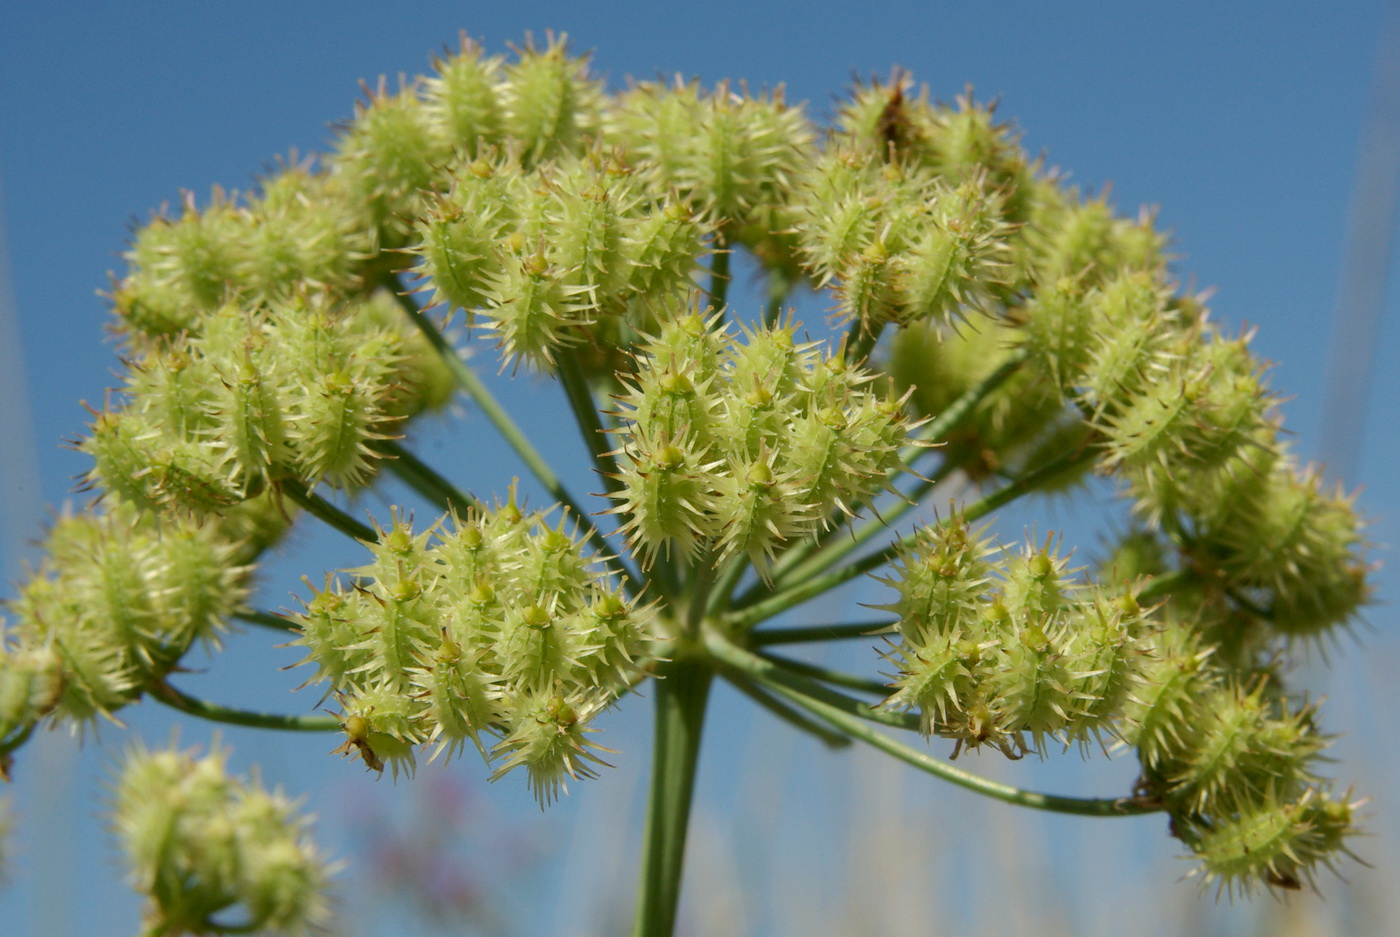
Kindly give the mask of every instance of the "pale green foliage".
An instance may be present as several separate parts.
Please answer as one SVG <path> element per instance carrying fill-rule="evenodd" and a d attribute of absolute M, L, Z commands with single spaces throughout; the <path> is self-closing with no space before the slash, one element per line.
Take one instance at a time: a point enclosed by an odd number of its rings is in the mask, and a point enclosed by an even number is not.
<path fill-rule="evenodd" d="M 324 894 L 331 870 L 307 837 L 308 819 L 296 816 L 294 804 L 278 792 L 268 792 L 257 783 L 230 777 L 225 770 L 226 752 L 216 748 L 202 758 L 178 750 L 150 751 L 138 747 L 129 753 L 112 793 L 113 825 L 128 860 L 132 885 L 148 899 L 142 937 L 273 930 L 281 934 L 301 934 L 313 930 L 327 918 Z"/>

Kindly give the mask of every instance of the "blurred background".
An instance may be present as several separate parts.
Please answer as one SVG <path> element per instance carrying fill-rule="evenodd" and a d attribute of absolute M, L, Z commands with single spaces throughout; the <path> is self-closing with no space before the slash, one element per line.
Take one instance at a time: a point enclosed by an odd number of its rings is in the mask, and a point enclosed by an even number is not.
<path fill-rule="evenodd" d="M 103 291 L 135 224 L 188 189 L 205 201 L 213 185 L 244 189 L 280 155 L 325 149 L 335 121 L 350 117 L 361 80 L 417 74 L 463 29 L 496 54 L 531 31 L 566 31 L 613 88 L 658 74 L 779 84 L 821 122 L 852 80 L 902 67 L 946 102 L 970 86 L 1021 129 L 1026 147 L 1129 214 L 1151 204 L 1174 239 L 1177 275 L 1188 290 L 1213 289 L 1213 314 L 1231 331 L 1255 326 L 1298 451 L 1356 490 L 1380 568 L 1376 602 L 1352 632 L 1300 664 L 1293 684 L 1327 697 L 1322 722 L 1336 733 L 1334 775 L 1370 800 L 1367 837 L 1353 847 L 1373 868 L 1349 863 L 1316 894 L 1229 904 L 1182 878 L 1190 869 L 1159 817 L 1105 820 L 1045 816 L 981 799 L 859 750 L 829 752 L 722 693 L 707 728 L 682 919 L 686 934 L 921 934 L 1390 934 L 1400 924 L 1400 789 L 1400 654 L 1391 545 L 1400 542 L 1400 389 L 1399 283 L 1389 279 L 1400 154 L 1400 20 L 1394 2 L 1279 3 L 733 3 L 340 3 L 56 2 L 0 6 L 0 595 L 11 594 L 51 513 L 82 499 L 72 488 L 87 459 L 65 447 L 117 379 Z M 542 814 L 517 776 L 491 786 L 477 760 L 424 766 L 413 780 L 379 780 L 327 754 L 337 740 L 222 729 L 235 765 L 306 799 L 325 847 L 346 861 L 336 933 L 623 934 L 631 917 L 649 736 L 648 701 L 630 700 L 602 721 L 616 767 Z M 12 807 L 0 932 L 40 936 L 134 934 L 140 903 L 126 888 L 99 810 L 114 759 L 131 740 L 209 744 L 211 729 L 146 703 L 84 740 L 47 732 L 18 753 Z M 316 690 L 295 695 L 298 653 L 261 632 L 232 636 L 225 653 L 183 684 L 193 693 L 244 707 L 309 712 Z M 482 420 L 461 409 L 419 428 L 417 451 L 477 495 L 502 493 L 517 468 Z M 970 759 L 973 769 L 1028 786 L 1093 797 L 1126 793 L 1135 774 L 1133 762 L 1070 755 L 1038 764 Z M 262 570 L 258 601 L 263 608 L 295 608 L 300 576 L 359 563 L 356 547 L 308 528 Z M 1082 499 L 1008 511 L 1004 535 L 1062 527 L 1087 556 L 1108 509 Z M 553 418 L 563 398 L 525 376 L 496 390 L 522 423 Z M 538 441 L 578 490 L 590 490 L 584 450 L 571 433 L 540 433 Z M 803 614 L 823 621 L 881 593 L 868 581 Z M 798 318 L 820 324 L 824 300 L 797 296 Z M 401 491 L 356 506 L 383 518 Z"/>

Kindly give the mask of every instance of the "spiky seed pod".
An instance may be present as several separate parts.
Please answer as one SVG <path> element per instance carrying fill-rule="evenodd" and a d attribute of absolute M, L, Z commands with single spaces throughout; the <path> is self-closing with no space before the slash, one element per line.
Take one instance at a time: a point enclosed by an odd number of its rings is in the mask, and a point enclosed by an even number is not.
<path fill-rule="evenodd" d="M 1316 469 L 1301 470 L 1284 447 L 1258 442 L 1244 449 L 1201 485 L 1171 488 L 1163 485 L 1141 497 L 1139 508 L 1152 517 L 1161 515 L 1196 561 L 1231 589 L 1244 590 L 1255 607 L 1263 608 L 1274 629 L 1291 639 L 1314 639 L 1343 622 L 1369 600 L 1361 525 L 1350 499 L 1339 490 L 1327 492 Z"/>
<path fill-rule="evenodd" d="M 956 108 L 936 107 L 931 110 L 932 124 L 922 129 L 923 145 L 921 149 L 935 172 L 951 186 L 959 186 L 985 173 L 987 186 L 1001 193 L 1007 205 L 1007 218 L 1018 222 L 1024 220 L 1030 195 L 1027 191 L 1032 183 L 1032 167 L 1021 146 L 1015 128 L 995 120 L 995 103 L 980 105 L 976 103 L 970 88 L 956 99 Z M 921 116 L 925 112 L 920 108 L 915 114 Z"/>
<path fill-rule="evenodd" d="M 411 777 L 416 769 L 416 747 L 430 737 L 432 729 L 427 722 L 428 704 L 421 694 L 411 694 L 396 680 L 390 683 L 362 679 L 347 692 L 338 694 L 342 713 L 342 728 L 347 739 L 334 753 L 360 758 L 369 769 L 381 772 L 387 765 L 395 778 L 401 771 Z M 391 672 L 380 668 L 379 673 Z"/>
<path fill-rule="evenodd" d="M 913 94 L 913 82 L 907 74 L 895 68 L 888 83 L 873 80 L 868 84 L 856 81 L 847 100 L 839 106 L 834 123 L 842 143 L 879 160 L 907 160 L 928 151 L 927 131 L 931 121 L 927 98 Z"/>
<path fill-rule="evenodd" d="M 795 323 L 743 330 L 745 341 L 735 340 L 717 321 L 688 316 L 667 324 L 637 359 L 637 372 L 619 396 L 623 461 L 615 513 L 623 514 L 630 544 L 650 561 L 663 548 L 679 547 L 686 557 L 714 547 L 725 557 L 742 551 L 763 559 L 774 555 L 782 543 L 820 531 L 834 509 L 852 515 L 903 466 L 897 456 L 907 437 L 901 401 L 878 402 L 863 387 L 871 378 L 824 354 L 816 344 L 794 342 Z"/>
<path fill-rule="evenodd" d="M 931 318 L 944 321 L 961 316 L 964 308 L 982 308 L 1003 291 L 1015 268 L 1014 226 L 1007 222 L 1003 193 L 990 187 L 984 175 L 973 175 L 953 186 L 917 166 L 873 163 L 860 149 L 830 151 L 804 176 L 791 209 L 803 264 L 819 285 L 834 285 L 842 317 L 856 319 L 871 327 L 891 321 L 906 324 Z"/>
<path fill-rule="evenodd" d="M 886 580 L 901 593 L 896 603 L 879 607 L 898 615 L 900 633 L 906 641 L 918 645 L 938 634 L 960 635 L 980 626 L 984 594 L 990 581 L 992 567 L 986 559 L 996 548 L 980 532 L 971 530 L 959 516 L 926 529 L 915 548 L 900 558 L 897 579 Z"/>
<path fill-rule="evenodd" d="M 183 193 L 181 217 L 174 221 L 160 214 L 138 231 L 126 259 L 131 272 L 117 287 L 113 301 L 124 327 L 148 336 L 173 335 L 195 323 L 201 313 L 218 307 L 227 297 L 231 285 L 238 282 L 239 250 L 246 237 L 247 221 L 234 206 L 233 199 L 216 186 L 207 208 L 198 210 L 193 193 Z"/>
<path fill-rule="evenodd" d="M 595 582 L 585 607 L 577 612 L 576 626 L 582 642 L 578 658 L 579 665 L 588 671 L 590 682 L 602 688 L 608 688 L 628 680 L 643 662 L 652 638 L 647 629 L 647 618 L 638 612 L 635 601 L 627 599 L 620 591 Z"/>
<path fill-rule="evenodd" d="M 1142 671 L 1148 662 L 1146 614 L 1130 591 L 1113 595 L 1100 588 L 1095 590 L 1092 598 L 1079 603 L 1070 615 L 1064 651 L 1067 669 L 1072 679 L 1071 694 L 1078 702 L 1075 716 L 1067 732 L 1068 739 L 1079 740 L 1115 733 L 1114 723 L 1143 681 Z"/>
<path fill-rule="evenodd" d="M 327 921 L 326 891 L 332 869 L 308 837 L 309 819 L 296 814 L 296 805 L 279 792 L 267 792 L 256 782 L 229 777 L 226 769 L 227 751 L 215 748 L 201 758 L 193 751 L 135 749 L 128 754 L 112 791 L 112 824 L 123 846 L 132 884 L 148 898 L 143 932 L 155 934 L 212 933 L 228 929 L 227 909 L 236 905 L 244 915 L 236 923 L 239 928 L 299 935 L 314 931 Z"/>
<path fill-rule="evenodd" d="M 623 250 L 627 260 L 629 275 L 627 290 L 642 297 L 663 297 L 681 292 L 689 294 L 692 277 L 705 250 L 704 240 L 711 230 L 681 202 L 668 197 L 654 210 L 640 217 L 630 217 L 624 220 L 625 230 Z"/>
<path fill-rule="evenodd" d="M 1089 365 L 1100 338 L 1096 326 L 1095 307 L 1088 301 L 1084 287 L 1077 279 L 1062 277 L 1037 286 L 1022 308 L 1013 312 L 1014 321 L 1023 336 L 1032 364 L 1046 374 L 1064 399 L 1068 399 Z"/>
<path fill-rule="evenodd" d="M 1199 735 L 1199 701 L 1214 692 L 1218 676 L 1205 663 L 1213 652 L 1191 627 L 1169 617 L 1165 623 L 1146 637 L 1147 654 L 1142 666 L 1142 683 L 1127 700 L 1122 714 L 1121 733 L 1127 742 L 1136 748 L 1139 760 L 1150 772 L 1160 775 L 1194 746 Z"/>
<path fill-rule="evenodd" d="M 625 247 L 628 226 L 625 220 L 640 215 L 643 202 L 628 165 L 594 150 L 583 159 L 558 166 L 553 173 L 543 174 L 549 190 L 546 223 L 553 232 L 547 242 L 550 260 L 565 272 L 566 287 L 577 294 L 591 317 L 620 312 L 620 302 L 631 273 Z"/>
<path fill-rule="evenodd" d="M 564 154 L 580 152 L 587 141 L 599 133 L 602 95 L 600 82 L 590 76 L 587 57 L 570 57 L 567 35 L 549 32 L 543 48 L 537 48 L 528 36 L 524 47 L 515 47 L 518 59 L 504 67 L 502 84 L 497 88 L 505 133 L 519 143 L 522 164 L 529 167 Z"/>
<path fill-rule="evenodd" d="M 398 331 L 377 324 L 384 318 L 374 301 L 342 307 L 299 296 L 251 310 L 231 303 L 205 316 L 200 333 L 157 344 L 129 367 L 123 405 L 98 414 L 82 447 L 95 458 L 86 483 L 147 510 L 207 517 L 226 514 L 232 506 L 273 486 L 288 476 L 345 487 L 362 485 L 372 474 L 376 454 L 371 447 L 403 418 L 444 400 L 442 366 L 432 351 Z M 275 536 L 277 524 L 257 520 L 255 510 L 234 525 L 254 524 L 253 534 Z"/>
<path fill-rule="evenodd" d="M 728 473 L 718 478 L 715 519 L 719 533 L 714 545 L 719 563 L 739 554 L 747 555 L 761 574 L 766 577 L 768 565 L 788 542 L 810 534 L 819 520 L 819 506 L 806 499 L 803 481 L 789 468 L 776 465 L 775 455 L 761 447 L 754 460 L 748 463 L 731 461 Z"/>
<path fill-rule="evenodd" d="M 798 173 L 814 136 L 800 108 L 787 107 L 780 90 L 771 95 L 755 97 L 735 91 L 723 81 L 706 95 L 697 84 L 677 84 L 674 88 L 642 83 L 623 97 L 610 117 L 610 137 L 635 154 L 653 192 L 678 191 L 690 206 L 725 231 L 725 240 L 732 241 L 765 207 L 783 204 L 785 190 Z"/>
<path fill-rule="evenodd" d="M 16 635 L 24 646 L 49 648 L 58 661 L 62 677 L 56 712 L 81 724 L 116 711 L 166 675 L 196 641 L 213 643 L 247 593 L 247 569 L 236 564 L 234 546 L 220 539 L 213 525 L 169 520 L 159 524 L 117 504 L 108 513 L 68 516 L 56 523 L 46 542 L 47 557 L 22 589 L 13 605 L 17 618 Z"/>
<path fill-rule="evenodd" d="M 1099 338 L 1083 371 L 1074 378 L 1085 404 L 1099 413 L 1117 413 L 1131 400 L 1159 381 L 1168 370 L 1178 350 L 1187 325 L 1170 304 L 1168 292 L 1148 275 L 1128 273 L 1103 284 L 1088 296 L 1092 319 Z"/>
<path fill-rule="evenodd" d="M 819 287 L 831 285 L 838 278 L 851 279 L 862 257 L 867 263 L 906 251 L 930 196 L 933 179 L 901 165 L 873 161 L 867 152 L 833 144 L 801 175 L 787 208 L 798 238 L 800 260 Z"/>
<path fill-rule="evenodd" d="M 897 288 L 902 296 L 897 320 L 902 324 L 929 319 L 945 322 L 961 317 L 963 308 L 984 308 L 994 286 L 1009 275 L 1011 251 L 1007 239 L 1011 228 L 1003 218 L 1004 210 L 999 197 L 988 190 L 984 178 L 974 176 L 954 189 L 944 189 L 937 197 L 911 249 L 899 257 Z M 879 320 L 866 322 L 874 326 Z"/>
<path fill-rule="evenodd" d="M 485 55 L 480 44 L 461 33 L 458 52 L 436 57 L 433 62 L 434 74 L 421 80 L 424 109 L 439 134 L 448 141 L 456 153 L 468 159 L 476 158 L 482 151 L 503 141 L 504 119 L 499 94 L 503 57 Z"/>
<path fill-rule="evenodd" d="M 692 559 L 717 532 L 714 516 L 719 496 L 711 476 L 723 464 L 718 460 L 710 460 L 688 438 L 674 439 L 662 434 L 651 440 L 646 431 L 632 430 L 628 447 L 622 451 L 628 459 L 622 467 L 620 488 L 615 496 L 619 503 L 612 511 L 628 518 L 622 528 L 631 550 L 649 566 L 661 550 L 675 547 L 683 558 Z"/>
<path fill-rule="evenodd" d="M 1133 221 L 1116 216 L 1105 195 L 1085 201 L 1075 187 L 1063 187 L 1057 179 L 1050 178 L 1039 181 L 1026 189 L 1030 206 L 1026 236 L 1030 280 L 1045 283 L 1064 277 L 1081 278 L 1086 287 L 1107 282 L 1126 272 L 1142 272 L 1158 275 L 1165 263 L 1164 249 L 1166 238 L 1155 230 L 1153 216 L 1146 211 Z"/>
<path fill-rule="evenodd" d="M 233 248 L 237 251 L 234 285 L 247 301 L 287 300 L 298 292 L 325 292 L 344 297 L 356 292 L 355 276 L 369 249 L 363 231 L 357 231 L 344 192 L 323 172 L 313 172 L 309 163 L 289 164 L 262 183 L 260 197 L 250 198 L 241 213 L 247 229 Z"/>
<path fill-rule="evenodd" d="M 1248 691 L 1238 685 L 1221 687 L 1199 706 L 1196 716 L 1198 724 L 1192 743 L 1166 772 L 1170 798 L 1195 812 L 1221 816 L 1259 799 L 1270 789 L 1288 793 L 1316 780 L 1309 769 L 1327 742 L 1313 729 L 1314 708 L 1303 706 L 1290 713 L 1286 704 L 1267 692 L 1264 681 L 1259 681 Z"/>
<path fill-rule="evenodd" d="M 423 194 L 441 186 L 441 170 L 452 157 L 452 142 L 425 108 L 416 85 L 409 85 L 390 95 L 383 77 L 375 89 L 366 88 L 366 98 L 357 104 L 354 117 L 343 129 L 330 164 L 333 172 L 345 189 L 350 200 L 366 213 L 364 227 L 373 233 L 375 248 L 396 248 L 405 244 L 413 218 L 421 212 Z"/>
<path fill-rule="evenodd" d="M 1200 872 L 1204 885 L 1214 884 L 1229 895 L 1249 896 L 1261 885 L 1273 889 L 1295 890 L 1312 885 L 1319 866 L 1336 871 L 1335 862 L 1343 855 L 1351 855 L 1345 840 L 1358 834 L 1354 816 L 1360 803 L 1348 803 L 1347 797 L 1335 800 L 1326 788 L 1310 787 L 1294 798 L 1272 790 L 1237 813 L 1213 818 L 1202 829 L 1191 829 L 1186 838 L 1201 862 Z"/>
<path fill-rule="evenodd" d="M 1106 448 L 1100 464 L 1107 469 L 1120 467 L 1132 478 L 1135 490 L 1144 491 L 1160 484 L 1172 485 L 1181 474 L 1213 472 L 1264 432 L 1273 400 L 1265 390 L 1261 377 L 1261 367 L 1248 352 L 1248 336 L 1231 342 L 1210 334 L 1190 343 L 1187 351 L 1172 361 L 1167 373 L 1128 401 L 1119 412 L 1101 422 Z"/>
<path fill-rule="evenodd" d="M 606 765 L 598 754 L 600 747 L 590 741 L 591 730 L 589 723 L 598 710 L 597 703 L 586 697 L 572 697 L 547 690 L 521 693 L 509 701 L 511 708 L 520 714 L 511 732 L 495 746 L 491 756 L 501 762 L 492 775 L 493 780 L 522 765 L 528 770 L 531 789 L 542 806 L 552 803 L 562 792 L 567 793 L 567 781 L 597 777 L 593 765 Z"/>
<path fill-rule="evenodd" d="M 569 286 L 566 281 L 567 271 L 551 264 L 541 243 L 534 251 L 508 256 L 502 268 L 489 285 L 483 327 L 495 336 L 504 366 L 519 358 L 539 369 L 553 368 L 557 354 L 583 340 L 580 327 L 589 321 L 587 300 L 580 288 Z"/>
<path fill-rule="evenodd" d="M 898 600 L 881 608 L 897 615 L 900 641 L 886 657 L 899 669 L 893 684 L 895 691 L 882 705 L 893 709 L 919 709 L 923 734 L 946 730 L 951 714 L 962 713 L 976 702 L 977 667 L 990 643 L 985 629 L 984 598 L 992 569 L 986 558 L 994 550 L 990 543 L 957 517 L 925 530 L 916 546 L 898 559 L 897 577 L 883 580 L 899 592 Z"/>
<path fill-rule="evenodd" d="M 0 744 L 10 745 L 56 708 L 62 699 L 64 679 L 62 661 L 51 642 L 36 640 L 32 634 L 12 641 L 7 620 L 0 616 Z M 5 760 L 0 758 L 0 779 L 5 779 Z"/>

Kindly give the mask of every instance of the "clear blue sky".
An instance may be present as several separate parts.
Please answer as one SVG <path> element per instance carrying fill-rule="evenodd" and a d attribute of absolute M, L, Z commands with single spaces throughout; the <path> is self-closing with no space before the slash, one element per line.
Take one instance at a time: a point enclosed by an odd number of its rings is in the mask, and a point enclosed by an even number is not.
<path fill-rule="evenodd" d="M 1280 364 L 1272 373 L 1301 453 L 1315 459 L 1326 357 L 1358 150 L 1386 4 L 1357 0 L 1332 4 L 1222 3 L 1127 4 L 1119 3 L 540 3 L 516 6 L 436 3 L 11 3 L 0 6 L 0 183 L 23 374 L 7 363 L 0 384 L 11 411 L 28 407 L 38 488 L 20 490 L 0 556 L 6 579 L 18 575 L 22 541 L 39 533 L 43 504 L 62 503 L 86 460 L 58 443 L 85 426 L 79 399 L 99 403 L 117 364 L 103 334 L 107 273 L 117 270 L 130 224 L 188 188 L 204 198 L 212 185 L 243 188 L 280 153 L 324 149 L 332 122 L 350 116 L 359 80 L 427 70 L 429 57 L 464 29 L 496 52 L 528 31 L 565 30 L 613 83 L 661 73 L 777 84 L 822 117 L 852 76 L 886 72 L 897 62 L 946 100 L 970 84 L 1022 127 L 1026 144 L 1094 191 L 1109 185 L 1120 210 L 1159 204 L 1161 223 L 1174 233 L 1179 275 L 1196 287 L 1213 286 L 1216 317 L 1231 327 L 1258 326 L 1257 351 Z M 14 794 L 25 822 L 37 816 L 47 796 L 69 805 L 56 814 L 62 833 L 46 846 L 38 829 L 22 833 L 10 888 L 0 895 L 0 931 L 124 936 L 135 931 L 135 903 L 119 888 L 107 844 L 95 833 L 94 780 L 125 735 L 111 727 L 75 757 L 59 742 L 21 752 Z M 1337 647 L 1329 687 L 1328 727 L 1364 718 L 1338 746 L 1343 777 L 1359 777 L 1377 804 L 1377 828 L 1393 830 L 1400 793 L 1396 760 L 1394 668 L 1400 666 L 1393 607 L 1381 605 L 1368 616 L 1375 629 Z M 382 803 L 400 793 L 322 755 L 334 743 L 227 732 L 245 765 L 258 747 L 266 777 L 310 796 L 344 850 L 347 803 Z M 1392 287 L 1356 482 L 1378 543 L 1400 543 L 1396 400 L 1400 392 Z M 643 761 L 644 707 L 631 706 L 608 736 L 629 766 L 582 789 L 544 820 L 526 814 L 522 822 L 535 831 L 593 821 L 603 786 L 633 784 Z M 735 739 L 707 754 L 701 794 L 723 803 L 749 728 L 734 722 Z M 454 770 L 488 808 L 512 819 L 524 809 L 516 778 L 481 792 L 481 765 L 466 760 Z M 258 634 L 234 643 L 231 677 L 209 684 L 231 699 L 244 684 L 237 667 L 289 663 L 296 655 L 260 648 Z M 0 457 L 11 492 L 23 477 L 25 439 L 4 438 Z M 510 478 L 482 471 L 480 457 L 455 473 L 477 492 L 501 491 Z M 150 741 L 165 739 L 170 720 L 146 706 L 130 719 Z M 267 605 L 289 605 L 296 578 L 290 566 L 265 584 Z M 1149 853 L 1175 853 L 1160 827 L 1143 821 L 1134 832 Z M 925 795 L 945 803 L 931 823 L 950 822 L 965 796 L 934 788 Z M 802 749 L 817 776 L 833 770 L 834 756 Z M 1381 572 L 1381 599 L 1396 597 L 1394 572 Z M 634 871 L 623 862 L 618 889 L 629 894 Z M 581 456 L 563 436 L 560 455 L 580 466 Z M 1150 883 L 1171 889 L 1182 863 Z M 200 726 L 185 727 L 185 742 L 208 737 Z M 1073 777 L 1107 777 L 1096 762 Z M 536 407 L 528 388 L 511 402 Z M 1393 855 L 1395 839 L 1372 841 Z M 55 890 L 38 901 L 39 880 Z"/>

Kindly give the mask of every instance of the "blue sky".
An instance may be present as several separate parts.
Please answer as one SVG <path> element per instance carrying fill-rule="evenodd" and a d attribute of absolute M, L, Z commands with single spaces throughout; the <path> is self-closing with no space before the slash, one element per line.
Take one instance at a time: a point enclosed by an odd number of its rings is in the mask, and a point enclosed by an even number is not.
<path fill-rule="evenodd" d="M 188 189 L 205 198 L 212 185 L 243 188 L 278 155 L 325 148 L 331 123 L 350 115 L 360 79 L 426 71 L 430 56 L 464 29 L 497 52 L 529 31 L 566 30 L 612 84 L 660 73 L 778 84 L 822 118 L 853 75 L 885 74 L 897 62 L 946 101 L 970 84 L 1022 128 L 1026 145 L 1093 191 L 1109 185 L 1121 211 L 1159 205 L 1161 224 L 1174 233 L 1179 275 L 1195 288 L 1213 287 L 1215 316 L 1232 329 L 1257 325 L 1256 351 L 1278 363 L 1271 374 L 1303 457 L 1316 458 L 1326 359 L 1369 87 L 1385 20 L 1385 4 L 1358 0 L 1327 5 L 1252 3 L 883 3 L 538 4 L 204 3 L 159 2 L 7 4 L 0 8 L 0 192 L 13 295 L 18 343 L 0 330 L 5 441 L 0 444 L 0 478 L 10 495 L 0 567 L 9 582 L 49 505 L 67 500 L 85 457 L 58 445 L 86 423 L 79 399 L 98 405 L 118 363 L 103 334 L 107 272 L 116 270 L 131 223 Z M 135 929 L 135 901 L 122 895 L 106 843 L 95 832 L 94 781 L 124 733 L 106 729 L 77 756 L 57 739 L 22 753 L 14 797 L 25 822 L 58 797 L 54 843 L 32 828 L 21 836 L 10 889 L 0 892 L 0 920 L 21 922 L 15 933 L 129 934 Z M 1378 829 L 1395 830 L 1396 775 L 1394 667 L 1400 666 L 1393 607 L 1381 604 L 1367 616 L 1374 627 L 1334 649 L 1331 676 L 1311 667 L 1308 682 L 1329 691 L 1328 726 L 1350 734 L 1338 744 L 1339 771 L 1375 797 Z M 1391 286 L 1355 477 L 1377 543 L 1398 543 L 1397 433 L 1396 288 Z M 257 753 L 266 777 L 299 792 L 318 790 L 310 805 L 342 828 L 344 802 L 393 800 L 398 789 L 365 783 L 355 767 L 322 757 L 328 743 L 227 732 L 244 765 Z M 246 669 L 289 664 L 296 655 L 260 646 L 261 635 L 236 640 L 208 684 L 231 697 L 251 681 L 258 694 L 281 691 Z M 701 794 L 724 804 L 735 783 L 724 759 L 745 756 L 750 723 L 722 721 L 738 707 L 723 707 Z M 526 812 L 520 822 L 549 837 L 594 821 L 601 787 L 635 782 L 609 778 L 582 788 L 544 820 Z M 477 492 L 504 489 L 480 420 L 462 424 L 477 458 L 448 466 Z M 524 801 L 513 778 L 482 792 L 480 765 L 465 762 L 455 770 L 503 818 L 520 816 Z M 632 741 L 623 775 L 641 767 L 645 707 L 632 706 L 608 732 Z M 297 573 L 319 571 L 290 561 L 264 589 L 267 605 L 289 605 Z M 526 380 L 503 394 L 528 418 L 551 400 Z M 154 742 L 169 734 L 167 715 L 142 706 L 131 723 Z M 428 452 L 460 459 L 463 446 L 446 423 L 436 429 Z M 1142 823 L 1138 853 L 1175 853 L 1159 826 Z M 560 433 L 554 447 L 566 466 L 584 464 L 571 438 Z M 1051 780 L 1106 778 L 1098 762 Z M 1394 855 L 1395 840 L 1381 836 L 1361 851 Z M 1169 889 L 1185 865 L 1157 869 L 1159 887 Z M 1379 575 L 1382 600 L 1396 597 L 1394 572 Z M 927 790 L 956 812 L 966 795 Z M 833 756 L 801 749 L 822 773 Z M 313 554 L 324 542 L 309 534 L 299 544 Z M 185 727 L 186 742 L 208 737 L 200 726 Z M 624 863 L 620 891 L 630 891 L 633 871 Z"/>

